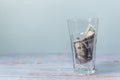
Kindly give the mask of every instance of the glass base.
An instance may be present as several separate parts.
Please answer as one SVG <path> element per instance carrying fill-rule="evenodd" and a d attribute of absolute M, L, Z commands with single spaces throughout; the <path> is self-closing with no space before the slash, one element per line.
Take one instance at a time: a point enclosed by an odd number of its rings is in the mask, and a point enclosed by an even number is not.
<path fill-rule="evenodd" d="M 74 67 L 74 71 L 79 74 L 82 75 L 90 75 L 95 73 L 95 67 L 91 68 L 81 67 L 77 68 L 79 67 L 75 68 Z"/>

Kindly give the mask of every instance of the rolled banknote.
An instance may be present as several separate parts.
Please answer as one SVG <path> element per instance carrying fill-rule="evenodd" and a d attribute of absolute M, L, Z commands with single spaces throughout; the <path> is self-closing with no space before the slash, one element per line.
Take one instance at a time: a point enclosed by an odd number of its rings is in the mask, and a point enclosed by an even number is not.
<path fill-rule="evenodd" d="M 90 61 L 91 59 L 92 61 L 92 56 L 94 45 L 94 41 L 95 31 L 94 27 L 90 24 L 89 23 L 87 30 L 85 31 L 84 38 L 83 39 L 77 38 L 74 42 L 74 44 L 75 56 L 77 63 L 85 63 Z"/>

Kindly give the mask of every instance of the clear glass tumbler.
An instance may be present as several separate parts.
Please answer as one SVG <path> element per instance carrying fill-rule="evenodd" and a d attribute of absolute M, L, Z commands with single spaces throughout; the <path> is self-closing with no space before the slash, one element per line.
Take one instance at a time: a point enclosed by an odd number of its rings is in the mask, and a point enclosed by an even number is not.
<path fill-rule="evenodd" d="M 68 26 L 70 37 L 72 50 L 73 58 L 73 65 L 75 72 L 77 72 L 81 74 L 82 75 L 87 75 L 95 73 L 95 63 L 96 47 L 97 38 L 98 26 L 98 18 L 88 18 L 82 19 L 76 18 L 78 19 L 69 19 L 68 22 Z"/>

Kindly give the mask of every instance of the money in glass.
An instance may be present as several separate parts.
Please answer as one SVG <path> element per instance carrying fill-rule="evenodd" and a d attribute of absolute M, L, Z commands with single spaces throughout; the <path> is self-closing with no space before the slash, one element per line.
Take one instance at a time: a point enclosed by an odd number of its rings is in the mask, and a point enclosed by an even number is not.
<path fill-rule="evenodd" d="M 96 46 L 97 39 L 98 25 L 98 18 L 89 18 L 87 19 L 69 19 L 68 22 L 68 27 L 70 36 L 71 44 L 73 59 L 73 64 L 74 70 L 82 75 L 87 75 L 95 73 L 95 62 Z"/>

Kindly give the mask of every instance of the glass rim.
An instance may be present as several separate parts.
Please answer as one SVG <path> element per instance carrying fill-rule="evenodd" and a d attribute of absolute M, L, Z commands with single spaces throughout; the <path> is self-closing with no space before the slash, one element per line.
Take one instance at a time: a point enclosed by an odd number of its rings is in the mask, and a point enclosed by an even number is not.
<path fill-rule="evenodd" d="M 88 20 L 89 21 L 94 20 L 99 21 L 99 18 L 97 17 L 78 17 L 76 18 L 68 18 L 67 21 L 70 22 L 68 21 L 73 21 L 84 20 Z"/>

